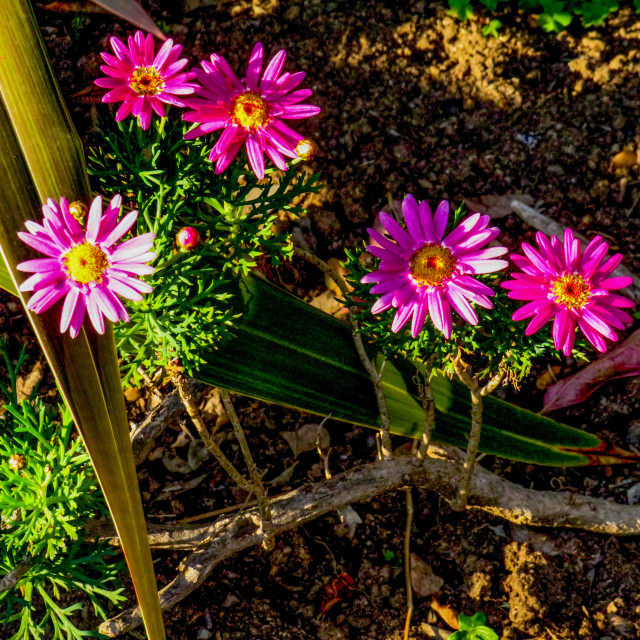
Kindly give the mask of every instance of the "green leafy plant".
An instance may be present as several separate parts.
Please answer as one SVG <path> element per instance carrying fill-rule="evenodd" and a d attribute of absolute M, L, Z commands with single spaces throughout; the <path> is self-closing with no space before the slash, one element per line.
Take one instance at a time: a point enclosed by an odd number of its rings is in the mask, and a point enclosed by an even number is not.
<path fill-rule="evenodd" d="M 19 401 L 16 392 L 17 376 L 26 359 L 24 348 L 13 365 L 4 344 L 0 344 L 7 370 L 8 384 L 0 382 L 0 394 L 6 398 L 0 433 L 0 514 L 3 532 L 3 544 L 0 550 L 0 571 L 7 577 L 14 576 L 13 584 L 0 592 L 0 622 L 9 633 L 14 630 L 9 640 L 75 639 L 101 636 L 97 632 L 78 628 L 75 615 L 90 603 L 96 616 L 106 619 L 105 601 L 116 604 L 123 599 L 117 573 L 124 568 L 121 561 L 113 562 L 114 553 L 106 544 L 87 540 L 84 531 L 87 520 L 108 511 L 81 439 L 73 436 L 73 420 L 64 405 L 55 409 L 46 405 L 33 392 L 30 398 Z M 64 592 L 72 593 L 81 600 L 71 604 Z"/>
<path fill-rule="evenodd" d="M 577 14 L 582 16 L 582 26 L 587 27 L 602 26 L 609 14 L 619 10 L 619 3 L 615 0 L 591 0 L 590 2 L 586 2 L 578 6 L 575 10 Z"/>
<path fill-rule="evenodd" d="M 571 13 L 565 11 L 565 3 L 559 0 L 545 0 L 542 4 L 543 11 L 538 17 L 538 23 L 544 31 L 551 32 L 559 32 L 566 28 L 571 23 L 572 19 Z"/>
<path fill-rule="evenodd" d="M 623 4 L 615 0 L 521 0 L 516 4 L 519 10 L 537 16 L 537 22 L 542 29 L 549 33 L 557 33 L 563 31 L 572 23 L 574 16 L 580 18 L 581 27 L 589 28 L 602 26 L 610 15 L 618 11 Z M 474 14 L 473 0 L 449 0 L 449 14 L 462 20 L 466 20 Z M 499 4 L 505 0 L 477 0 L 478 4 L 490 13 L 499 12 L 501 17 L 510 9 L 508 3 L 502 8 Z M 495 18 L 482 28 L 485 36 L 496 36 L 497 29 L 503 24 L 499 18 Z M 632 0 L 632 4 L 636 12 L 640 13 L 640 0 Z M 492 26 L 495 20 L 498 24 Z"/>
<path fill-rule="evenodd" d="M 460 628 L 450 636 L 451 640 L 498 640 L 498 634 L 486 625 L 486 616 L 482 613 L 478 612 L 472 617 L 463 614 L 459 614 L 458 619 Z"/>
<path fill-rule="evenodd" d="M 140 210 L 138 233 L 150 231 L 155 234 L 156 272 L 147 280 L 155 289 L 140 302 L 129 305 L 131 322 L 115 327 L 118 349 L 125 358 L 123 377 L 126 383 L 140 381 L 139 366 L 153 371 L 179 357 L 181 364 L 190 375 L 216 343 L 233 333 L 233 323 L 241 311 L 238 306 L 237 277 L 259 266 L 276 266 L 293 255 L 290 235 L 278 227 L 279 217 L 283 211 L 296 216 L 304 211 L 298 203 L 302 196 L 317 190 L 317 177 L 290 170 L 284 173 L 269 169 L 268 180 L 260 181 L 238 161 L 222 175 L 217 175 L 208 159 L 209 146 L 200 139 L 184 141 L 187 125 L 180 121 L 156 120 L 148 131 L 143 131 L 135 121 L 105 126 L 89 153 L 89 169 L 98 190 L 106 194 L 124 193 L 130 197 L 130 206 Z M 178 250 L 175 235 L 183 226 L 191 226 L 198 230 L 203 241 L 191 251 Z"/>
<path fill-rule="evenodd" d="M 471 17 L 474 13 L 471 5 L 471 0 L 448 0 L 449 8 L 448 14 L 461 20 L 464 21 Z"/>
<path fill-rule="evenodd" d="M 482 28 L 483 35 L 487 36 L 491 36 L 495 38 L 499 37 L 498 31 L 504 24 L 498 19 L 492 19 L 489 23 Z"/>

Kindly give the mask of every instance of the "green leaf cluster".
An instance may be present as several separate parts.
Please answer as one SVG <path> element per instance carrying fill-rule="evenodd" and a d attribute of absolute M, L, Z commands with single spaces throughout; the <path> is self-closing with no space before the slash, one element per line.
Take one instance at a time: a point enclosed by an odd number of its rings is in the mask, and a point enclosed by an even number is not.
<path fill-rule="evenodd" d="M 36 397 L 35 390 L 29 398 L 19 401 L 16 393 L 18 373 L 26 359 L 24 348 L 14 365 L 3 343 L 0 348 L 7 370 L 8 383 L 0 382 L 0 393 L 6 400 L 0 422 L 0 510 L 3 543 L 0 548 L 0 573 L 7 575 L 17 566 L 24 562 L 30 566 L 13 588 L 0 593 L 0 624 L 5 625 L 1 636 L 9 640 L 78 639 L 85 637 L 102 637 L 97 632 L 78 629 L 74 623 L 74 615 L 85 607 L 85 601 L 70 603 L 62 592 L 72 592 L 91 603 L 96 616 L 106 619 L 107 613 L 103 605 L 104 599 L 115 604 L 124 599 L 117 576 L 124 563 L 110 560 L 114 553 L 106 544 L 86 540 L 84 530 L 87 521 L 97 515 L 107 513 L 106 506 L 81 439 L 73 437 L 73 422 L 69 411 L 63 406 L 52 408 Z M 9 462 L 12 457 L 19 457 L 20 463 L 12 466 Z"/>
<path fill-rule="evenodd" d="M 115 326 L 118 350 L 125 358 L 123 377 L 126 382 L 139 383 L 139 366 L 152 370 L 166 366 L 177 357 L 187 373 L 191 373 L 221 340 L 231 335 L 240 311 L 237 305 L 237 277 L 259 266 L 276 265 L 293 254 L 290 236 L 278 227 L 280 211 L 298 215 L 304 210 L 296 202 L 304 195 L 318 189 L 317 178 L 290 170 L 283 173 L 272 169 L 267 171 L 268 179 L 260 181 L 244 168 L 245 160 L 239 159 L 221 175 L 215 173 L 214 166 L 208 159 L 210 144 L 202 139 L 185 141 L 187 125 L 180 121 L 157 119 L 147 132 L 142 130 L 135 120 L 118 124 L 105 124 L 89 152 L 89 169 L 96 190 L 104 194 L 121 193 L 131 207 L 140 210 L 137 233 L 151 232 L 155 233 L 156 273 L 146 279 L 155 289 L 141 301 L 126 304 L 132 321 Z M 181 251 L 175 244 L 176 233 L 184 226 L 194 226 L 203 240 L 193 251 Z"/>
<path fill-rule="evenodd" d="M 486 616 L 482 613 L 478 612 L 472 617 L 463 614 L 459 614 L 458 619 L 460 628 L 450 636 L 451 640 L 499 640 L 498 634 L 486 625 Z"/>
<path fill-rule="evenodd" d="M 538 25 L 545 31 L 549 33 L 557 33 L 567 28 L 572 22 L 574 17 L 579 17 L 581 26 L 587 28 L 602 26 L 610 14 L 617 12 L 624 3 L 617 0 L 520 0 L 517 4 L 518 9 L 537 16 Z M 480 5 L 490 13 L 497 12 L 504 13 L 498 4 L 505 0 L 448 0 L 449 6 L 449 14 L 463 21 L 469 19 L 474 13 L 474 6 Z M 493 19 L 483 29 L 484 35 L 497 37 L 497 31 L 503 25 L 499 19 Z M 632 0 L 632 4 L 636 12 L 640 12 L 640 0 Z"/>

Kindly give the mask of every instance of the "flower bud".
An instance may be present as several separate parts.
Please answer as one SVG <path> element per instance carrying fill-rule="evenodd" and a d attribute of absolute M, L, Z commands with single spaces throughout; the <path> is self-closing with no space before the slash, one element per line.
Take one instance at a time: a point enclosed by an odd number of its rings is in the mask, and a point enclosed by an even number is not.
<path fill-rule="evenodd" d="M 69 204 L 69 211 L 72 216 L 81 223 L 84 223 L 88 210 L 85 204 L 80 201 L 75 201 Z"/>
<path fill-rule="evenodd" d="M 10 456 L 9 461 L 9 466 L 13 471 L 17 471 L 23 469 L 26 464 L 26 459 L 24 455 L 20 454 L 14 454 Z"/>
<path fill-rule="evenodd" d="M 200 232 L 193 227 L 184 227 L 176 234 L 176 243 L 179 248 L 189 251 L 192 250 L 200 244 L 201 240 Z"/>
<path fill-rule="evenodd" d="M 307 161 L 313 158 L 317 153 L 318 149 L 318 145 L 311 139 L 307 138 L 299 141 L 295 149 L 297 156 L 302 160 Z"/>

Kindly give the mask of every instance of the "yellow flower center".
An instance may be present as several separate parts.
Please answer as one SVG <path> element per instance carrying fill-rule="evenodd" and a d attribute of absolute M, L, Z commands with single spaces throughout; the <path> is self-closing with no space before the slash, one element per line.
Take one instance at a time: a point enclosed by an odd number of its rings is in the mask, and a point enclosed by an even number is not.
<path fill-rule="evenodd" d="M 130 88 L 135 91 L 138 95 L 145 96 L 153 96 L 164 90 L 164 80 L 160 72 L 155 67 L 137 67 L 131 76 L 129 83 Z"/>
<path fill-rule="evenodd" d="M 234 123 L 248 129 L 254 130 L 265 124 L 269 121 L 270 109 L 268 102 L 259 95 L 253 92 L 249 91 L 236 96 L 231 103 L 230 115 Z"/>
<path fill-rule="evenodd" d="M 437 286 L 452 275 L 456 265 L 456 261 L 448 248 L 440 245 L 427 245 L 416 252 L 412 257 L 410 261 L 411 274 L 419 286 Z"/>
<path fill-rule="evenodd" d="M 590 285 L 584 279 L 580 274 L 568 274 L 560 277 L 553 282 L 551 286 L 551 292 L 555 297 L 555 302 L 564 306 L 569 309 L 581 308 L 585 306 L 591 297 Z"/>
<path fill-rule="evenodd" d="M 103 274 L 109 265 L 107 256 L 100 248 L 89 243 L 85 242 L 71 249 L 64 257 L 64 263 L 70 277 L 77 282 L 83 284 L 91 282 L 99 282 Z"/>

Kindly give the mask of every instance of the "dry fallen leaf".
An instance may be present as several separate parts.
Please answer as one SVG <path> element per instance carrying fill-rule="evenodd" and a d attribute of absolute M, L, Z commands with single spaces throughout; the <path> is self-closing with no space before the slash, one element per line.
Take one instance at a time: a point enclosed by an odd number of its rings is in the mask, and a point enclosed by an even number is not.
<path fill-rule="evenodd" d="M 292 450 L 294 457 L 297 457 L 300 453 L 315 450 L 319 444 L 321 449 L 327 449 L 330 445 L 330 437 L 328 431 L 320 424 L 306 424 L 296 431 L 292 432 L 281 432 L 280 434 L 287 442 Z"/>
<path fill-rule="evenodd" d="M 623 150 L 613 156 L 611 162 L 614 168 L 619 169 L 626 168 L 630 168 L 638 164 L 637 155 L 634 151 L 628 150 Z"/>
<path fill-rule="evenodd" d="M 536 383 L 536 387 L 540 390 L 545 390 L 556 382 L 557 382 L 557 375 L 561 372 L 561 367 L 556 365 L 545 371 L 537 378 Z"/>
<path fill-rule="evenodd" d="M 283 472 L 271 480 L 265 482 L 272 487 L 286 485 L 290 482 L 294 472 L 295 468 L 299 461 L 294 461 L 292 465 L 284 470 Z"/>
<path fill-rule="evenodd" d="M 411 565 L 411 582 L 413 589 L 417 596 L 422 597 L 427 597 L 438 593 L 444 584 L 444 580 L 440 577 L 434 574 L 430 566 L 414 553 L 411 553 L 410 557 Z"/>
<path fill-rule="evenodd" d="M 452 629 L 458 630 L 459 628 L 458 614 L 451 606 L 440 604 L 434 596 L 431 603 L 431 607 Z"/>
<path fill-rule="evenodd" d="M 490 215 L 494 219 L 506 217 L 514 212 L 512 202 L 514 198 L 529 206 L 533 206 L 535 202 L 534 198 L 527 194 L 515 193 L 500 196 L 492 195 L 481 196 L 479 200 L 464 199 L 464 202 L 471 213 L 477 212 Z"/>
<path fill-rule="evenodd" d="M 162 460 L 163 464 L 167 470 L 173 473 L 188 474 L 193 470 L 187 461 L 186 461 L 173 451 L 165 451 Z"/>
<path fill-rule="evenodd" d="M 191 469 L 194 470 L 198 469 L 211 455 L 211 454 L 202 441 L 198 439 L 191 442 L 189 446 L 188 455 L 188 463 Z"/>
<path fill-rule="evenodd" d="M 333 257 L 328 259 L 327 264 L 339 275 L 345 278 L 348 273 L 348 269 L 342 265 L 341 261 Z M 339 287 L 329 275 L 325 273 L 325 286 L 332 291 L 335 296 L 342 297 L 342 293 Z M 348 290 L 353 291 L 353 287 L 347 283 Z"/>
<path fill-rule="evenodd" d="M 16 389 L 17 397 L 19 402 L 30 397 L 34 390 L 42 380 L 44 375 L 44 360 L 38 360 L 34 365 L 30 373 L 18 377 L 16 381 Z"/>
<path fill-rule="evenodd" d="M 420 627 L 423 634 L 428 638 L 432 638 L 436 640 L 445 640 L 451 636 L 452 632 L 433 626 L 423 622 Z"/>
<path fill-rule="evenodd" d="M 338 511 L 341 523 L 347 528 L 347 534 L 349 538 L 353 538 L 358 524 L 362 524 L 362 519 L 351 505 L 348 505 Z"/>

